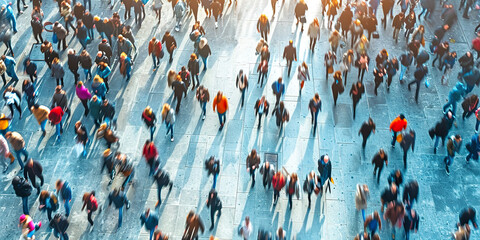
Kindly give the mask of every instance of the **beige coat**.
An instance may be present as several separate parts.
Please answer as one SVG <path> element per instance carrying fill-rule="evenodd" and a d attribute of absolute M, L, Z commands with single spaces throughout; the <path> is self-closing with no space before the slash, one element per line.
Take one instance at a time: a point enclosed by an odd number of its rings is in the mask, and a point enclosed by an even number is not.
<path fill-rule="evenodd" d="M 38 109 L 36 109 L 32 108 L 32 113 L 36 119 L 38 123 L 39 124 L 40 124 L 44 121 L 48 119 L 48 115 L 50 111 L 46 106 L 41 105 Z"/>

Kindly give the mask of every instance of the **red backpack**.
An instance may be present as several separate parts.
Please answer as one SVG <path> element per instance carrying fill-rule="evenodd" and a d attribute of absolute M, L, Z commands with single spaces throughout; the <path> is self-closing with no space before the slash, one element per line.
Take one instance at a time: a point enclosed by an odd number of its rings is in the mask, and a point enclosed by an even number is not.
<path fill-rule="evenodd" d="M 98 208 L 98 204 L 96 199 L 92 194 L 90 197 L 91 208 L 90 210 L 92 211 L 96 211 Z"/>

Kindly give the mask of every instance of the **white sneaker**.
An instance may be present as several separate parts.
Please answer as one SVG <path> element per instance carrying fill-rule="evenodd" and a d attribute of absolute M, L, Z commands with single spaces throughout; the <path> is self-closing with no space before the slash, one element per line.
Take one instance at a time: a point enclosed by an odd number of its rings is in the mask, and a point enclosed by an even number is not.
<path fill-rule="evenodd" d="M 175 141 L 174 140 L 173 136 L 171 139 L 171 142 Z"/>
<path fill-rule="evenodd" d="M 219 23 L 215 22 L 215 28 L 218 28 L 218 24 Z"/>
<path fill-rule="evenodd" d="M 204 114 L 202 117 L 202 120 L 206 120 L 204 119 L 206 118 Z"/>

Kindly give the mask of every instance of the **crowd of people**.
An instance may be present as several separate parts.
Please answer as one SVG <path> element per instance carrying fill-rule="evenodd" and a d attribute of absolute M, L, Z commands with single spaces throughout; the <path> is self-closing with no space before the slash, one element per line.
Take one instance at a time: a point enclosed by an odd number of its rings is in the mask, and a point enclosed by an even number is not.
<path fill-rule="evenodd" d="M 146 49 L 138 48 L 129 20 L 131 8 L 135 9 L 135 25 L 140 27 L 146 16 L 145 4 L 151 5 L 160 25 L 163 0 L 121 0 L 125 12 L 122 20 L 118 11 L 111 16 L 92 16 L 90 0 L 83 3 L 66 0 L 58 0 L 58 9 L 61 19 L 52 23 L 45 20 L 42 8 L 42 1 L 34 0 L 31 21 L 33 36 L 40 48 L 48 68 L 47 72 L 56 82 L 50 107 L 38 101 L 38 83 L 37 64 L 29 58 L 23 60 L 24 75 L 29 77 L 23 81 L 21 91 L 7 85 L 7 75 L 14 84 L 19 81 L 10 35 L 17 33 L 16 20 L 28 6 L 17 1 L 18 16 L 13 13 L 12 3 L 1 6 L 0 28 L 5 33 L 0 36 L 8 49 L 0 59 L 0 72 L 5 88 L 3 98 L 11 113 L 0 115 L 0 148 L 5 174 L 17 158 L 21 174 L 12 178 L 12 186 L 17 196 L 22 199 L 23 213 L 19 218 L 23 239 L 34 239 L 35 232 L 42 226 L 41 222 L 35 222 L 29 214 L 29 198 L 36 187 L 40 210 L 45 212 L 56 237 L 67 240 L 71 200 L 77 194 L 67 180 L 60 178 L 56 181 L 54 191 L 42 190 L 44 180 L 42 162 L 30 157 L 21 129 L 15 129 L 12 123 L 22 121 L 22 93 L 26 100 L 28 107 L 45 137 L 47 121 L 55 127 L 55 141 L 62 141 L 63 127 L 67 121 L 74 121 L 75 139 L 74 148 L 78 157 L 86 157 L 91 140 L 84 123 L 87 119 L 71 119 L 70 99 L 63 86 L 73 77 L 76 95 L 84 107 L 84 116 L 92 118 L 96 131 L 94 138 L 105 140 L 101 173 L 106 169 L 110 185 L 116 177 L 123 180 L 121 187 L 112 188 L 103 206 L 114 206 L 119 212 L 117 228 L 122 227 L 123 208 L 129 209 L 131 204 L 127 196 L 128 188 L 134 180 L 137 166 L 130 156 L 120 152 L 120 139 L 116 131 L 116 114 L 115 103 L 109 100 L 109 82 L 117 69 L 126 82 L 131 79 L 137 54 L 152 55 L 153 71 L 157 71 L 167 50 L 170 64 L 178 46 L 174 36 L 167 30 L 161 39 L 151 38 Z M 426 78 L 431 71 L 442 71 L 441 84 L 447 86 L 456 61 L 462 68 L 444 106 L 442 118 L 428 132 L 434 142 L 433 153 L 437 153 L 440 140 L 447 151 L 444 161 L 447 176 L 455 156 L 462 148 L 463 137 L 451 131 L 456 122 L 457 102 L 462 100 L 463 120 L 475 114 L 476 122 L 474 132 L 465 145 L 467 152 L 466 162 L 478 159 L 480 151 L 480 136 L 477 129 L 480 124 L 480 108 L 477 95 L 472 93 L 475 85 L 479 85 L 480 32 L 473 38 L 471 46 L 475 53 L 467 50 L 457 59 L 457 53 L 449 48 L 455 42 L 445 39 L 445 35 L 458 21 L 457 11 L 450 1 L 418 0 L 321 0 L 322 18 L 327 24 L 329 48 L 324 52 L 325 82 L 334 77 L 331 87 L 335 107 L 338 98 L 345 90 L 348 77 L 352 83 L 349 93 L 353 102 L 352 119 L 356 118 L 356 109 L 365 93 L 365 81 L 373 80 L 375 96 L 383 89 L 381 85 L 385 81 L 387 95 L 392 84 L 404 84 L 406 79 L 412 79 L 407 85 L 408 90 L 415 86 L 414 102 L 419 103 L 419 92 L 423 84 L 428 88 L 432 83 Z M 386 189 L 380 194 L 381 211 L 367 209 L 370 193 L 368 185 L 359 183 L 356 187 L 355 206 L 362 214 L 364 225 L 355 239 L 380 239 L 378 232 L 382 230 L 382 225 L 389 224 L 394 239 L 398 228 L 403 228 L 405 238 L 409 239 L 410 232 L 417 232 L 421 215 L 412 207 L 419 197 L 419 183 L 415 180 L 404 181 L 408 152 L 415 149 L 416 132 L 407 126 L 407 117 L 399 109 L 398 115 L 391 123 L 389 129 L 392 134 L 391 148 L 398 142 L 403 152 L 404 169 L 395 169 L 388 176 Z M 191 88 L 202 109 L 201 119 L 205 121 L 210 95 L 209 90 L 199 78 L 201 71 L 207 71 L 209 55 L 215 54 L 210 47 L 205 30 L 198 18 L 198 8 L 203 6 L 207 18 L 213 15 L 216 29 L 225 9 L 233 5 L 231 0 L 226 7 L 224 0 L 171 0 L 176 32 L 181 30 L 184 17 L 193 12 L 195 23 L 187 35 L 193 43 L 193 51 L 179 71 L 172 69 L 165 70 L 168 87 L 172 89 L 174 101 L 163 104 L 161 111 L 161 124 L 165 123 L 166 133 L 174 143 L 174 127 L 182 102 Z M 264 189 L 273 187 L 273 206 L 277 204 L 281 192 L 285 191 L 288 197 L 288 210 L 292 210 L 294 197 L 299 198 L 302 190 L 308 195 L 308 208 L 310 208 L 312 192 L 322 198 L 334 183 L 332 161 L 327 153 L 321 153 L 317 170 L 309 170 L 304 179 L 295 172 L 290 172 L 284 167 L 276 170 L 274 164 L 262 159 L 255 148 L 246 157 L 246 169 L 251 178 L 251 187 L 254 188 L 258 168 Z M 297 60 L 297 50 L 292 39 L 287 42 L 282 55 L 286 62 L 286 76 L 278 76 L 270 87 L 276 100 L 271 106 L 264 94 L 255 102 L 254 111 L 260 129 L 263 116 L 267 117 L 270 109 L 280 133 L 291 118 L 283 99 L 287 87 L 283 81 L 290 79 L 292 67 Z M 140 117 L 151 133 L 143 146 L 142 155 L 149 169 L 149 176 L 157 185 L 157 203 L 150 207 L 157 209 L 162 203 L 161 189 L 166 186 L 170 192 L 175 183 L 166 170 L 160 167 L 159 152 L 155 143 L 158 121 L 156 114 L 150 106 L 146 106 Z M 266 14 L 261 14 L 255 28 L 261 35 L 254 52 L 259 55 L 257 84 L 262 89 L 268 76 L 271 57 L 269 43 L 270 26 L 275 17 L 276 0 L 271 0 L 273 14 L 270 21 Z M 303 0 L 298 0 L 292 14 L 301 33 L 307 23 L 306 32 L 310 40 L 309 50 L 314 53 L 321 36 L 320 16 L 311 18 L 311 22 L 307 24 L 308 4 Z M 215 218 L 221 216 L 222 202 L 216 189 L 221 160 L 212 155 L 205 162 L 205 169 L 213 178 L 213 184 L 206 200 L 206 207 L 210 208 L 211 231 L 215 225 Z M 384 28 L 392 26 L 394 43 L 402 48 L 403 54 L 394 57 L 387 47 L 375 54 L 375 63 L 370 63 L 370 42 L 382 37 L 377 30 L 378 23 Z M 471 227 L 477 228 L 474 207 L 466 207 L 460 214 L 453 238 L 457 240 L 470 239 Z M 150 239 L 169 239 L 167 232 L 158 229 L 160 215 L 148 206 L 140 216 L 140 221 L 150 233 Z M 219 119 L 219 132 L 226 127 L 230 101 L 219 87 L 211 103 Z M 202 218 L 192 210 L 188 214 L 182 239 L 197 239 L 205 230 Z M 94 226 L 93 214 L 100 208 L 95 191 L 84 192 L 82 211 L 86 208 L 88 222 Z M 372 160 L 376 182 L 380 184 L 382 170 L 389 163 L 386 149 L 380 147 Z M 312 136 L 316 136 L 318 115 L 322 110 L 322 101 L 316 92 L 309 101 L 308 108 L 311 114 Z M 245 96 L 251 83 L 246 71 L 240 69 L 234 81 L 241 94 L 240 107 L 244 108 Z M 358 135 L 362 135 L 362 149 L 366 147 L 369 136 L 376 131 L 376 124 L 370 117 L 359 129 Z M 258 229 L 257 239 L 286 239 L 287 233 L 281 226 L 272 233 L 270 229 Z M 310 77 L 309 67 L 306 62 L 298 63 L 299 96 Z M 238 234 L 247 239 L 255 236 L 250 218 L 246 216 L 238 228 Z M 439 21 L 431 39 L 426 39 L 424 21 L 433 18 Z M 464 8 L 462 17 L 468 19 L 473 0 L 461 0 L 458 11 Z M 81 45 L 81 49 L 68 48 L 66 38 L 72 34 Z M 96 41 L 94 28 L 101 38 L 92 57 L 89 52 Z M 44 30 L 54 33 L 51 42 L 44 38 Z M 437 7 L 442 8 L 442 16 L 431 16 Z M 379 5 L 383 7 L 383 18 L 377 18 Z M 357 80 L 351 74 L 353 67 L 358 69 Z M 398 199 L 400 189 L 404 189 L 402 199 Z M 413 67 L 413 77 L 406 73 Z M 67 66 L 70 73 L 65 72 L 63 62 Z M 110 0 L 109 5 L 114 8 L 115 2 Z M 64 211 L 59 211 L 61 199 Z M 78 73 L 81 66 L 84 78 Z"/>

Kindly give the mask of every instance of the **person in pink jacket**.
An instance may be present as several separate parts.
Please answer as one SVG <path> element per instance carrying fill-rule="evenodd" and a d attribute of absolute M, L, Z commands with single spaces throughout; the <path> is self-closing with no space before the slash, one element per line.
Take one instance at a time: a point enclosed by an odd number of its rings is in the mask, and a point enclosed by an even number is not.
<path fill-rule="evenodd" d="M 89 112 L 88 103 L 88 101 L 92 96 L 88 89 L 85 87 L 82 81 L 80 81 L 77 83 L 76 90 L 76 94 L 77 96 L 81 101 L 85 109 L 84 116 L 87 116 Z"/>
<path fill-rule="evenodd" d="M 34 235 L 36 230 L 38 230 L 41 226 L 41 222 L 34 223 L 33 219 L 28 215 L 22 214 L 19 219 L 19 226 L 21 227 L 22 235 L 23 239 L 35 239 Z"/>
<path fill-rule="evenodd" d="M 10 164 L 13 163 L 13 162 L 15 159 L 11 152 L 9 151 L 9 147 L 6 139 L 1 135 L 0 136 L 0 158 L 2 158 L 4 160 L 2 161 L 4 166 L 3 173 L 5 173 L 8 169 L 9 164 L 7 158 L 10 158 Z"/>

